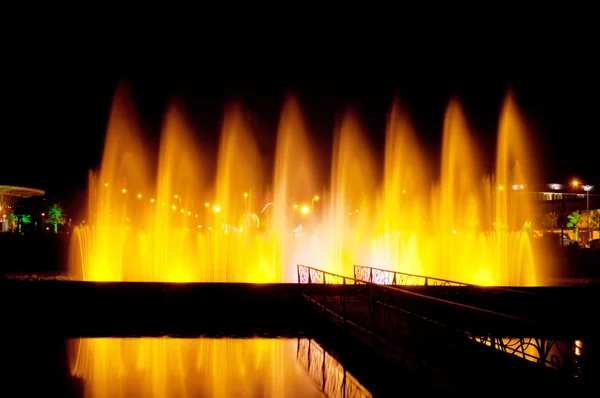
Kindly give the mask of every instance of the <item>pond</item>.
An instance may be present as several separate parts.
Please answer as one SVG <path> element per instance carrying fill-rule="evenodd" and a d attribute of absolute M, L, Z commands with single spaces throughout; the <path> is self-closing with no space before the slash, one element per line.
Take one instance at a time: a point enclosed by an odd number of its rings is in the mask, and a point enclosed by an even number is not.
<path fill-rule="evenodd" d="M 350 396 L 371 397 L 371 393 L 330 354 L 316 341 L 307 337 L 291 338 L 216 338 L 130 337 L 124 338 L 77 338 L 62 340 L 62 357 L 56 348 L 51 354 L 47 347 L 29 348 L 27 358 L 22 358 L 21 376 L 17 387 L 23 392 L 30 392 L 34 386 L 31 382 L 48 384 L 40 390 L 48 394 L 58 393 L 62 396 L 93 398 L 142 397 L 162 398 L 173 397 L 342 397 Z M 45 377 L 38 377 L 43 372 Z"/>

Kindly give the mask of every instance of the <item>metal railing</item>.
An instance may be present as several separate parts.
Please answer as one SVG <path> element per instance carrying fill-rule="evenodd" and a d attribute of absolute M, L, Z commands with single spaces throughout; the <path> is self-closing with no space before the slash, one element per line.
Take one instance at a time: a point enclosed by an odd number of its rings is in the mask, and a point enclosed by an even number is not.
<path fill-rule="evenodd" d="M 303 265 L 298 265 L 298 283 L 306 285 L 302 295 L 338 320 L 345 326 L 353 327 L 392 347 L 415 349 L 431 353 L 441 349 L 454 349 L 457 355 L 467 351 L 476 351 L 485 346 L 543 365 L 575 374 L 579 374 L 579 364 L 583 350 L 572 336 L 562 334 L 538 322 L 485 309 L 475 307 L 421 294 L 395 286 L 389 286 L 334 274 Z"/>
<path fill-rule="evenodd" d="M 327 397 L 336 398 L 348 398 L 352 397 L 361 398 L 371 398 L 372 394 L 364 387 L 332 356 L 317 343 L 313 339 L 303 337 L 298 338 L 297 357 L 298 362 L 318 384 L 319 388 Z"/>
<path fill-rule="evenodd" d="M 433 277 L 412 274 L 358 265 L 354 265 L 354 278 L 358 280 L 371 282 L 373 283 L 385 285 L 416 286 L 475 286 L 470 284 L 461 282 Z"/>

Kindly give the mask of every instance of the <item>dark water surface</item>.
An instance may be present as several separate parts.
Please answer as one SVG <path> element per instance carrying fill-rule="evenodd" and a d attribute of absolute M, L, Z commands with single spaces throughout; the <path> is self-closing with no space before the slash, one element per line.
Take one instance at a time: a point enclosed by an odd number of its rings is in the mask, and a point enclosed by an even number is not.
<path fill-rule="evenodd" d="M 7 396 L 21 397 L 28 396 L 82 397 L 95 398 L 104 397 L 290 397 L 372 397 L 371 393 L 336 359 L 335 355 L 326 351 L 316 340 L 306 337 L 288 338 L 212 338 L 208 337 L 190 338 L 156 337 L 104 337 L 100 338 L 79 338 L 37 342 L 32 342 L 28 345 L 7 346 L 2 358 Z"/>

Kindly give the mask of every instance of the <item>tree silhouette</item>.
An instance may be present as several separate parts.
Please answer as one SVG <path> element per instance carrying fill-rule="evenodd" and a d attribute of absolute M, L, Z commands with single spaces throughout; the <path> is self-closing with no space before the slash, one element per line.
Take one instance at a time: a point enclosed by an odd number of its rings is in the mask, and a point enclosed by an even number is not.
<path fill-rule="evenodd" d="M 550 212 L 545 214 L 542 220 L 542 224 L 546 227 L 552 231 L 553 230 L 557 228 L 558 228 L 558 222 L 559 214 L 555 212 Z"/>
<path fill-rule="evenodd" d="M 57 233 L 58 231 L 58 225 L 64 225 L 66 221 L 66 216 L 63 212 L 63 210 L 60 204 L 52 204 L 49 209 L 47 217 L 45 221 L 47 224 L 51 224 L 54 228 L 54 232 Z"/>

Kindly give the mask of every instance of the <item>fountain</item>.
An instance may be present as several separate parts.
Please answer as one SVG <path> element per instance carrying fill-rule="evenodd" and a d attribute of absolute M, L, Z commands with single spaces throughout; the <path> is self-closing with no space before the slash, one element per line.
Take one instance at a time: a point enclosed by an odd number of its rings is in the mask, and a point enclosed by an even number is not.
<path fill-rule="evenodd" d="M 196 144 L 193 131 L 177 103 L 172 103 L 165 114 L 156 176 L 151 175 L 153 160 L 147 155 L 126 84 L 120 86 L 116 93 L 108 127 L 104 154 L 99 171 L 90 173 L 89 225 L 76 228 L 73 238 L 70 269 L 73 276 L 86 281 L 245 282 L 264 283 L 295 281 L 295 264 L 303 263 L 344 275 L 352 275 L 353 264 L 358 264 L 485 285 L 536 285 L 544 282 L 541 254 L 535 253 L 523 225 L 531 214 L 531 205 L 522 188 L 534 180 L 526 142 L 527 133 L 511 92 L 507 94 L 500 117 L 495 174 L 486 175 L 464 113 L 457 99 L 450 100 L 445 116 L 440 174 L 432 170 L 408 116 L 399 101 L 394 103 L 388 118 L 382 179 L 377 176 L 378 159 L 370 148 L 355 113 L 347 112 L 335 132 L 330 185 L 325 192 L 317 188 L 317 167 L 298 103 L 290 96 L 284 104 L 278 132 L 273 179 L 265 178 L 267 169 L 239 104 L 225 109 L 215 182 L 206 174 L 201 142 Z"/>

